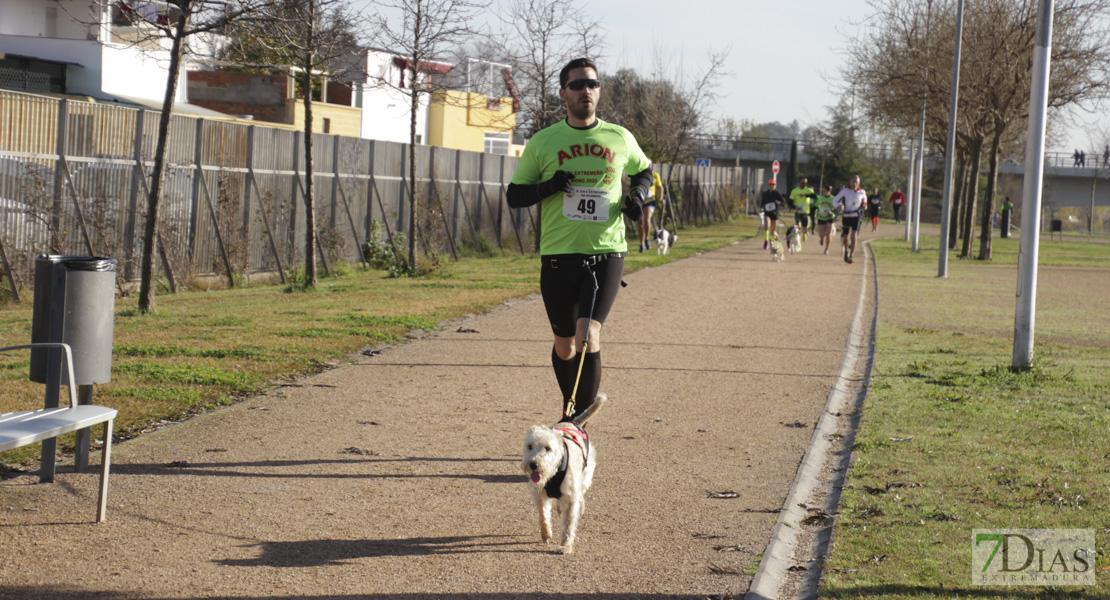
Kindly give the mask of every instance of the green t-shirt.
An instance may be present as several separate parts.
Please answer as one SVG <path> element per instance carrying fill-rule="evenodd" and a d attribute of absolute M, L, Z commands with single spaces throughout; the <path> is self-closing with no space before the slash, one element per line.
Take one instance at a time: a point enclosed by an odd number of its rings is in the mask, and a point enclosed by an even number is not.
<path fill-rule="evenodd" d="M 832 222 L 835 218 L 835 196 L 828 196 L 818 195 L 814 202 L 817 210 L 816 217 L 819 222 Z"/>
<path fill-rule="evenodd" d="M 794 204 L 796 211 L 808 213 L 811 199 L 809 196 L 815 193 L 814 192 L 813 188 L 809 187 L 802 188 L 798 187 L 792 190 L 790 194 L 790 199 Z"/>
<path fill-rule="evenodd" d="M 532 185 L 547 180 L 559 169 L 574 173 L 574 194 L 556 193 L 542 201 L 541 255 L 576 254 L 598 254 L 627 251 L 623 216 L 620 211 L 622 194 L 621 175 L 639 173 L 650 167 L 650 162 L 630 132 L 624 128 L 598 120 L 594 127 L 587 129 L 575 129 L 564 120 L 535 134 L 525 148 L 511 182 L 520 185 Z"/>

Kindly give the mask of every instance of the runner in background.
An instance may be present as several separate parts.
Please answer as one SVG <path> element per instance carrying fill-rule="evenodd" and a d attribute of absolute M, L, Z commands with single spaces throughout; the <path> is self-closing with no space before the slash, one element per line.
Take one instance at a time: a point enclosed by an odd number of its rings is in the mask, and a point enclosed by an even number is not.
<path fill-rule="evenodd" d="M 876 232 L 879 222 L 879 218 L 882 200 L 878 188 L 874 188 L 871 195 L 867 198 L 868 204 L 868 214 L 871 220 L 872 228 L 872 232 Z"/>
<path fill-rule="evenodd" d="M 768 181 L 768 189 L 762 192 L 760 205 L 764 215 L 764 222 L 765 224 L 763 249 L 767 249 L 769 245 L 769 241 L 772 235 L 777 235 L 777 227 L 779 216 L 778 212 L 785 204 L 785 200 L 782 194 L 776 189 L 777 181 L 773 179 Z"/>
<path fill-rule="evenodd" d="M 836 217 L 834 197 L 832 193 L 832 186 L 826 185 L 822 188 L 822 192 L 814 201 L 813 206 L 816 212 L 815 217 L 817 231 L 820 245 L 824 246 L 824 254 L 829 254 L 829 250 L 831 243 L 831 234 Z"/>
<path fill-rule="evenodd" d="M 841 234 L 845 263 L 852 263 L 862 216 L 867 207 L 867 195 L 860 185 L 860 179 L 858 175 L 851 178 L 849 186 L 842 189 L 834 199 L 834 204 L 837 210 L 841 212 L 843 230 Z"/>
<path fill-rule="evenodd" d="M 661 178 L 658 172 L 653 171 L 652 176 L 652 183 L 648 190 L 648 195 L 644 206 L 643 213 L 638 222 L 640 247 L 638 251 L 642 252 L 646 249 L 651 250 L 651 236 L 653 225 L 652 217 L 658 205 L 661 205 L 663 198 L 663 187 Z"/>
<path fill-rule="evenodd" d="M 801 232 L 803 241 L 808 240 L 810 209 L 811 200 L 816 197 L 813 188 L 807 186 L 807 178 L 801 177 L 797 186 L 790 193 L 789 199 L 795 211 L 794 220 L 795 225 Z"/>
<path fill-rule="evenodd" d="M 897 224 L 901 222 L 901 210 L 905 204 L 905 196 L 900 188 L 896 188 L 889 198 L 896 223 Z"/>

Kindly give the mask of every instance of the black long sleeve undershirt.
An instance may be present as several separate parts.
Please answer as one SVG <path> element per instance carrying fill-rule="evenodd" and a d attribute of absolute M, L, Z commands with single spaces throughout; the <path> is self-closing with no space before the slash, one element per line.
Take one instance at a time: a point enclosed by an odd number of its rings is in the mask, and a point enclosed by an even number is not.
<path fill-rule="evenodd" d="M 540 184 L 517 184 L 509 183 L 506 192 L 506 198 L 508 205 L 512 208 L 525 208 L 533 205 L 544 199 L 539 194 Z M 632 189 L 639 189 L 641 201 L 647 197 L 647 192 L 652 182 L 652 171 L 650 167 L 630 177 L 630 194 Z"/>
<path fill-rule="evenodd" d="M 544 199 L 539 196 L 539 184 L 518 184 L 510 183 L 507 188 L 506 193 L 507 204 L 512 208 L 525 208 L 533 205 Z"/>

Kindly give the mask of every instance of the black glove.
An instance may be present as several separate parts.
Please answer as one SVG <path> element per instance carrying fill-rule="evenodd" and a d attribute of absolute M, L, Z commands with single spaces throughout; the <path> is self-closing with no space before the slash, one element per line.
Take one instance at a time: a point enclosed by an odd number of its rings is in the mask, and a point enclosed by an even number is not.
<path fill-rule="evenodd" d="M 538 196 L 542 199 L 549 197 L 556 193 L 568 193 L 572 191 L 572 187 L 571 182 L 576 178 L 573 174 L 567 171 L 557 170 L 550 179 L 538 184 L 537 191 Z"/>
<path fill-rule="evenodd" d="M 627 217 L 633 221 L 637 221 L 641 218 L 643 211 L 643 204 L 642 197 L 638 189 L 634 189 L 629 195 L 624 198 L 621 210 Z"/>

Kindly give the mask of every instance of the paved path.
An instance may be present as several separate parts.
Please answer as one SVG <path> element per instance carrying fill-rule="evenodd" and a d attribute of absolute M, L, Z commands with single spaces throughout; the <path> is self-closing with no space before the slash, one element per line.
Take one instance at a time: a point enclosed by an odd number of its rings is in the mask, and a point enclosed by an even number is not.
<path fill-rule="evenodd" d="M 530 297 L 426 337 L 207 416 L 115 447 L 107 524 L 93 525 L 96 473 L 76 474 L 63 465 L 55 485 L 39 485 L 28 475 L 0 487 L 0 598 L 515 598 L 690 598 L 745 593 L 840 365 L 861 285 L 862 260 L 847 266 L 837 255 L 822 256 L 814 238 L 801 253 L 774 264 L 755 240 L 630 275 L 603 334 L 604 389 L 611 401 L 590 426 L 600 460 L 574 556 L 559 556 L 540 543 L 529 494 L 518 466 L 521 442 L 530 425 L 556 419 L 559 401 L 549 364 L 550 336 L 539 297 Z M 711 499 L 707 492 L 737 491 L 735 499 Z"/>

